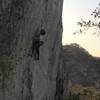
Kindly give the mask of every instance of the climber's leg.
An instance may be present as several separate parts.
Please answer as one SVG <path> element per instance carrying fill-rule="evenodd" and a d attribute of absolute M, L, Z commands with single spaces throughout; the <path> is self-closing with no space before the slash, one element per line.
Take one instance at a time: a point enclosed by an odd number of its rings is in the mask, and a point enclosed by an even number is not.
<path fill-rule="evenodd" d="M 40 57 L 39 52 L 39 45 L 36 49 L 36 60 L 39 60 L 39 55 Z"/>

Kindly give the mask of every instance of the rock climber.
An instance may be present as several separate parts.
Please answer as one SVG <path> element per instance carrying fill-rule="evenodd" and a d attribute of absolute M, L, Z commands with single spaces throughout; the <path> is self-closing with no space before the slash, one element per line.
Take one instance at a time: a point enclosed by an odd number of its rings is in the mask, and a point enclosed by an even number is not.
<path fill-rule="evenodd" d="M 44 35 L 46 34 L 44 29 L 41 29 L 39 34 L 36 34 L 32 39 L 32 55 L 34 58 L 34 60 L 39 60 L 39 52 L 40 46 L 44 44 Z"/>

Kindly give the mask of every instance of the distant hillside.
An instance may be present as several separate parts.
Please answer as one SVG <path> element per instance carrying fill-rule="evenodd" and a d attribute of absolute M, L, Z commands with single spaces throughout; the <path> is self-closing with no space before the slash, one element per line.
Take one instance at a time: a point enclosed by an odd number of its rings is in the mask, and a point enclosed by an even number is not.
<path fill-rule="evenodd" d="M 67 88 L 66 85 L 67 86 L 69 81 L 70 81 L 76 84 L 81 84 L 83 86 L 94 86 L 98 89 L 100 89 L 100 58 L 94 57 L 89 54 L 85 49 L 81 47 L 77 44 L 70 44 L 72 45 L 67 45 L 63 47 L 63 64 L 64 70 L 65 84 L 64 82 L 66 90 L 67 92 Z"/>

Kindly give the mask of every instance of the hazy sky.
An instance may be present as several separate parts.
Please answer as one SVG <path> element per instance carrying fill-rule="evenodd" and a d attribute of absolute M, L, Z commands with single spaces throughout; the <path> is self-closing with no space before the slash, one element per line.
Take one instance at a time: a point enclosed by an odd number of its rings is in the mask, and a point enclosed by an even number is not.
<path fill-rule="evenodd" d="M 63 13 L 63 29 L 64 27 L 63 32 L 63 44 L 76 43 L 80 44 L 83 47 L 91 54 L 94 56 L 99 56 L 100 58 L 100 37 L 98 37 L 95 35 L 90 34 L 90 32 L 88 32 L 87 34 L 77 35 L 79 34 L 75 35 L 71 34 L 76 31 L 78 27 L 77 25 L 77 21 L 78 21 L 82 18 L 89 20 L 87 19 L 91 18 L 91 14 L 94 9 L 98 6 L 99 0 L 64 0 Z"/>

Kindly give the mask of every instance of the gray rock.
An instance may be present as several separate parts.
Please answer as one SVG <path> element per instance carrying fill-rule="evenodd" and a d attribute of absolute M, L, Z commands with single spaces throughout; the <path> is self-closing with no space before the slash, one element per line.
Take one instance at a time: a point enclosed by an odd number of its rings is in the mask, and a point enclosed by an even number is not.
<path fill-rule="evenodd" d="M 61 44 L 62 38 L 62 8 L 63 0 L 0 0 L 0 100 L 54 100 L 55 98 L 57 88 L 56 87 L 56 80 L 58 73 L 59 68 L 63 69 L 62 68 L 58 66 L 60 57 L 61 48 L 62 42 Z M 40 45 L 39 53 L 40 51 L 39 60 L 34 60 L 34 55 L 30 54 L 32 53 L 32 37 L 40 32 L 41 29 L 44 29 L 46 33 L 44 43 L 41 47 Z"/>

